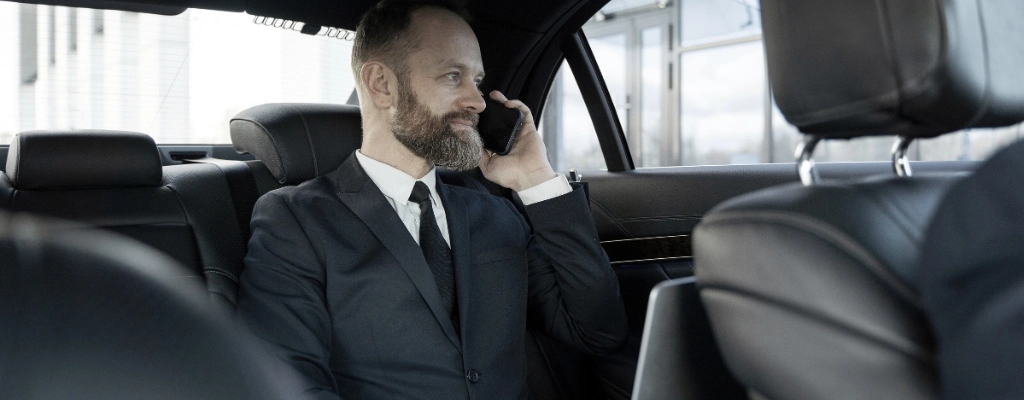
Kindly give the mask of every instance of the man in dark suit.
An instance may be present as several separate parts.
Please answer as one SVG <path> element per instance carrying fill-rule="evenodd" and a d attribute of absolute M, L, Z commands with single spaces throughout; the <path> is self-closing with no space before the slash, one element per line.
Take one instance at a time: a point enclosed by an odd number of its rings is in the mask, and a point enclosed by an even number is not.
<path fill-rule="evenodd" d="M 1024 261 L 1024 184 L 1017 174 L 1024 172 L 1024 140 L 1001 150 L 980 166 L 972 176 L 963 179 L 950 189 L 934 216 L 923 245 L 918 279 L 923 305 L 935 330 L 942 397 L 946 399 L 1024 399 L 1024 375 L 1019 367 L 1024 357 Z"/>
<path fill-rule="evenodd" d="M 614 351 L 624 343 L 627 330 L 617 280 L 598 241 L 584 193 L 553 172 L 527 106 L 493 91 L 491 97 L 523 112 L 526 119 L 513 149 L 506 157 L 483 152 L 474 124 L 486 104 L 478 87 L 484 73 L 478 42 L 458 7 L 402 3 L 386 0 L 366 14 L 359 26 L 352 56 L 363 121 L 363 146 L 336 171 L 302 184 L 268 193 L 257 202 L 252 221 L 252 237 L 241 278 L 238 311 L 244 321 L 305 377 L 307 393 L 322 399 L 527 399 L 525 337 L 528 324 L 579 350 L 596 354 Z M 524 204 L 528 220 L 506 199 L 437 182 L 435 165 L 464 170 L 478 165 L 487 179 L 516 191 Z"/>

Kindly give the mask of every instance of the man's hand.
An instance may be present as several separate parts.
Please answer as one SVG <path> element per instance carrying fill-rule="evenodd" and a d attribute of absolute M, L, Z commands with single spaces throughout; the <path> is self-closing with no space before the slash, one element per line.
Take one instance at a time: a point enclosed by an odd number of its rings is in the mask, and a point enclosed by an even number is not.
<path fill-rule="evenodd" d="M 484 149 L 480 162 L 480 168 L 485 178 L 502 186 L 507 187 L 517 192 L 530 188 L 546 181 L 556 176 L 547 158 L 546 147 L 537 131 L 532 113 L 526 105 L 518 100 L 508 100 L 504 94 L 496 90 L 489 93 L 492 99 L 502 103 L 509 108 L 517 108 L 524 114 L 523 122 L 510 152 L 504 156 L 494 155 L 488 150 Z"/>

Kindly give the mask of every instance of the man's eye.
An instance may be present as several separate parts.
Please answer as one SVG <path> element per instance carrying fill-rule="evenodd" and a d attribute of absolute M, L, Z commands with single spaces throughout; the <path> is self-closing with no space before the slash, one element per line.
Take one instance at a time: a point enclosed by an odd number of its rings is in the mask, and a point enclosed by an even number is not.
<path fill-rule="evenodd" d="M 459 79 L 459 73 L 457 72 L 452 72 L 445 75 L 448 79 L 449 80 L 453 82 L 457 82 Z"/>

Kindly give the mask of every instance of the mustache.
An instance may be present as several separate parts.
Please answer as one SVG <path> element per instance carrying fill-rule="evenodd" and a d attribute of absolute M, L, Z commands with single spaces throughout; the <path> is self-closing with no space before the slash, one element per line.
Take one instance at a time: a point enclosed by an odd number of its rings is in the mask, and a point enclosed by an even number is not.
<path fill-rule="evenodd" d="M 467 111 L 455 111 L 444 114 L 443 119 L 446 126 L 454 120 L 458 119 L 470 121 L 473 127 L 477 127 L 479 120 L 479 114 Z"/>

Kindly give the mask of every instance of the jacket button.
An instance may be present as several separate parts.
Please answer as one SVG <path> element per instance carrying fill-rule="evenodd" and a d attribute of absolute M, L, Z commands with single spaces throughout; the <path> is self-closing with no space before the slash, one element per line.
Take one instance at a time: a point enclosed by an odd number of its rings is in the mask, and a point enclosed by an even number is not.
<path fill-rule="evenodd" d="M 479 381 L 480 375 L 477 371 L 471 369 L 467 372 L 466 377 L 471 383 L 475 383 Z"/>

